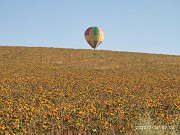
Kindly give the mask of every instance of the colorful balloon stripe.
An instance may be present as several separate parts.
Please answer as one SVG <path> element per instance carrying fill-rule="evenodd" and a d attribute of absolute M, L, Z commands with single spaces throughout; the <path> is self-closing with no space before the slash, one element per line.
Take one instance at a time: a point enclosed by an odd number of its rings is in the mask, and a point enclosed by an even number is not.
<path fill-rule="evenodd" d="M 95 27 L 94 30 L 94 34 L 95 36 L 99 36 L 99 31 L 98 27 Z"/>
<path fill-rule="evenodd" d="M 87 29 L 85 33 L 85 35 L 89 35 L 90 29 L 91 27 Z"/>

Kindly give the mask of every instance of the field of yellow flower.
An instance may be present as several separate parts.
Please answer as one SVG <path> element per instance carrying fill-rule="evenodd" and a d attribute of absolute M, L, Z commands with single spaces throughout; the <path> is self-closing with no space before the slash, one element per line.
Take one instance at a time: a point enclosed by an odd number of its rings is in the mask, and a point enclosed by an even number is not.
<path fill-rule="evenodd" d="M 165 134 L 173 133 L 178 135 L 180 128 L 180 56 L 154 54 L 136 53 L 90 50 L 64 49 L 57 48 L 25 47 L 1 47 L 0 48 L 0 134 L 63 134 L 61 135 L 82 134 L 87 135 L 94 134 L 101 135 L 137 134 L 141 132 L 150 132 L 160 130 Z M 140 126 L 151 126 L 151 129 L 143 128 L 136 128 Z"/>

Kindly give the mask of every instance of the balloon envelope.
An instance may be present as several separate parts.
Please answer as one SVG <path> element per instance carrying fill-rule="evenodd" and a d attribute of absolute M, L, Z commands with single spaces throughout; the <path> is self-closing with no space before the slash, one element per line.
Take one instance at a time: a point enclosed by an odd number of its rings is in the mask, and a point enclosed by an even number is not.
<path fill-rule="evenodd" d="M 104 39 L 104 33 L 102 29 L 98 27 L 92 27 L 88 28 L 85 32 L 85 38 L 86 40 L 92 48 L 96 49 L 99 45 Z"/>

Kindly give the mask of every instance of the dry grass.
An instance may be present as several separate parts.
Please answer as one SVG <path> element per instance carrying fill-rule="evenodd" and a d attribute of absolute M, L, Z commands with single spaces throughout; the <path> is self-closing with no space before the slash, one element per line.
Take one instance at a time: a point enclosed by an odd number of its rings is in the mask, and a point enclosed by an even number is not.
<path fill-rule="evenodd" d="M 165 55 L 138 53 L 116 52 L 111 51 L 85 50 L 32 47 L 0 47 L 0 134 L 59 134 L 66 135 L 77 134 L 81 135 L 94 134 L 104 135 L 133 134 L 147 135 L 156 134 L 179 134 L 180 124 L 180 56 Z M 136 129 L 136 126 L 150 126 L 155 127 L 159 126 L 159 129 Z M 168 128 L 162 129 L 162 126 L 167 126 Z M 173 125 L 175 129 L 168 129 Z"/>

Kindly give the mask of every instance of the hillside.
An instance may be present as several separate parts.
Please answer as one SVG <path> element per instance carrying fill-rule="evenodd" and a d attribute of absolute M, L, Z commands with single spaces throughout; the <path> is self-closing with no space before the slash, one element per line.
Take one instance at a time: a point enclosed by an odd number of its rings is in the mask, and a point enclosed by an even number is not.
<path fill-rule="evenodd" d="M 120 52 L 91 50 L 69 49 L 53 48 L 31 47 L 4 47 L 0 46 L 0 56 L 1 60 L 0 62 L 1 68 L 2 72 L 4 71 L 2 69 L 8 67 L 8 68 L 19 69 L 27 68 L 26 70 L 34 70 L 39 71 L 38 69 L 44 68 L 48 69 L 59 70 L 86 70 L 90 71 L 90 70 L 94 71 L 98 70 L 101 71 L 114 70 L 122 72 L 128 72 L 128 73 L 136 71 L 142 73 L 164 73 L 167 75 L 179 76 L 180 72 L 178 72 L 180 67 L 180 56 L 167 55 L 157 54 L 135 53 L 127 52 Z"/>
<path fill-rule="evenodd" d="M 163 134 L 167 134 L 170 132 L 177 133 L 180 125 L 180 56 L 141 53 L 121 52 L 98 50 L 65 49 L 59 48 L 27 47 L 8 47 L 0 46 L 0 109 L 0 133 L 20 133 L 37 134 L 44 133 L 51 134 L 56 132 L 58 134 L 104 134 L 122 134 L 132 134 L 141 133 L 142 131 L 136 130 L 135 126 L 146 124 L 147 117 L 152 126 L 175 126 L 174 130 L 158 130 Z M 158 132 L 153 130 L 149 131 L 143 129 L 143 132 Z M 144 122 L 140 120 L 145 119 Z"/>

